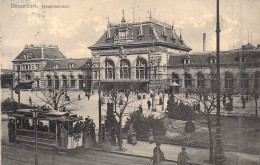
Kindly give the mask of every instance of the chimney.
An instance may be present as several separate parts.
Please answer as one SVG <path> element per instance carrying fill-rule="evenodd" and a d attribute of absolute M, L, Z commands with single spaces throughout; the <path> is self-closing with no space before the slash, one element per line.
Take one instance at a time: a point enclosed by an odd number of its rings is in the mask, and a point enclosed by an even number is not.
<path fill-rule="evenodd" d="M 44 49 L 42 45 L 41 50 L 41 57 L 43 60 L 44 57 L 44 52 L 43 51 Z"/>
<path fill-rule="evenodd" d="M 203 52 L 207 51 L 206 50 L 206 33 L 203 33 Z"/>

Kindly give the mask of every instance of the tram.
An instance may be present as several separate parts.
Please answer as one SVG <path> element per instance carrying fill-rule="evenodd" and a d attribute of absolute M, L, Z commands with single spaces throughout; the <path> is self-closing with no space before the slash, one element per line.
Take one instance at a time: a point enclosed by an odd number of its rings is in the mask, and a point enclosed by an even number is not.
<path fill-rule="evenodd" d="M 12 136 L 14 142 L 34 143 L 37 137 L 37 145 L 39 146 L 56 148 L 65 149 L 74 149 L 83 145 L 83 134 L 81 129 L 78 123 L 83 119 L 77 115 L 70 112 L 62 112 L 50 110 L 46 111 L 40 110 L 38 111 L 34 109 L 19 109 L 15 111 L 8 114 L 9 120 L 9 125 L 8 123 L 9 131 L 9 140 Z"/>

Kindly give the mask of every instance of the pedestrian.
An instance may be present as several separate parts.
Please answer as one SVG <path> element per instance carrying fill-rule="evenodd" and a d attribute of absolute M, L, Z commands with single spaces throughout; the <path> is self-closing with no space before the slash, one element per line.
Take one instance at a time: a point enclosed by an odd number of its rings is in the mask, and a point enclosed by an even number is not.
<path fill-rule="evenodd" d="M 149 110 L 150 110 L 151 104 L 150 100 L 147 101 L 148 109 Z"/>
<path fill-rule="evenodd" d="M 32 100 L 30 96 L 29 98 L 29 102 L 32 107 Z"/>
<path fill-rule="evenodd" d="M 153 142 L 153 138 L 154 140 L 153 135 L 153 129 L 150 129 L 149 133 L 147 134 L 149 135 L 148 139 L 151 145 Z"/>
<path fill-rule="evenodd" d="M 165 160 L 164 155 L 164 154 L 160 148 L 160 144 L 161 145 L 158 141 L 156 144 L 156 146 L 153 151 L 153 155 L 151 159 L 153 164 L 154 165 L 160 165 L 163 163 L 161 162 Z"/>
<path fill-rule="evenodd" d="M 128 143 L 131 144 L 132 142 L 132 135 L 134 132 L 134 130 L 131 124 L 130 127 L 128 131 Z"/>
<path fill-rule="evenodd" d="M 246 97 L 245 99 L 242 95 L 242 108 L 244 109 L 246 105 Z"/>
<path fill-rule="evenodd" d="M 224 94 L 223 99 L 223 105 L 225 108 L 226 102 L 226 96 Z"/>
<path fill-rule="evenodd" d="M 105 134 L 104 145 L 103 143 L 104 150 L 109 151 L 111 151 L 112 147 L 111 149 L 111 141 L 112 139 L 108 132 L 106 132 Z"/>
<path fill-rule="evenodd" d="M 143 109 L 141 105 L 139 105 L 138 109 L 139 107 L 139 113 L 142 114 L 143 113 Z"/>
<path fill-rule="evenodd" d="M 67 136 L 68 133 L 66 129 L 65 129 L 63 125 L 61 125 L 60 135 L 61 141 L 61 148 L 65 148 L 66 150 L 67 146 L 66 148 L 67 144 L 67 138 L 68 134 Z"/>
<path fill-rule="evenodd" d="M 185 91 L 186 99 L 188 99 L 188 95 L 189 95 L 188 91 Z"/>
<path fill-rule="evenodd" d="M 137 140 L 136 133 L 135 131 L 132 135 L 132 144 L 135 145 L 137 144 Z"/>
<path fill-rule="evenodd" d="M 186 148 L 184 147 L 182 147 L 182 152 L 180 152 L 178 156 L 177 165 L 188 165 L 188 160 L 190 160 L 190 159 L 187 154 L 186 152 Z"/>
<path fill-rule="evenodd" d="M 13 119 L 10 119 L 8 125 L 8 131 L 9 139 L 9 143 L 14 143 L 16 138 L 15 135 L 15 124 Z"/>
<path fill-rule="evenodd" d="M 81 100 L 80 93 L 78 96 L 78 100 Z"/>

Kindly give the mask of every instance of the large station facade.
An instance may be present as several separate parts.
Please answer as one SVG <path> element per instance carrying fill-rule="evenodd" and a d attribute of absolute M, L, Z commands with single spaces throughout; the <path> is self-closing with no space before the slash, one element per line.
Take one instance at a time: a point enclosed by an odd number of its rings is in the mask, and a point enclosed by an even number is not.
<path fill-rule="evenodd" d="M 107 28 L 105 32 L 94 45 L 89 47 L 92 53 L 92 58 L 74 59 L 69 59 L 64 56 L 57 46 L 45 45 L 38 46 L 34 45 L 26 45 L 22 51 L 13 61 L 14 86 L 18 85 L 18 72 L 20 79 L 20 84 L 21 88 L 34 89 L 42 89 L 67 87 L 72 90 L 88 90 L 97 89 L 100 81 L 100 86 L 107 85 L 112 87 L 121 83 L 129 83 L 138 84 L 135 89 L 143 92 L 156 91 L 161 90 L 161 85 L 165 88 L 173 85 L 177 86 L 179 92 L 183 92 L 189 89 L 200 87 L 202 83 L 202 80 L 206 80 L 208 85 L 212 87 L 216 86 L 216 56 L 215 52 L 190 53 L 191 48 L 185 43 L 181 34 L 177 35 L 174 26 L 163 23 L 155 20 L 150 17 L 148 21 L 136 23 L 127 23 L 123 15 L 120 24 L 113 24 L 108 21 Z M 260 73 L 259 69 L 260 63 L 260 45 L 254 46 L 249 43 L 240 48 L 228 51 L 221 51 L 220 57 L 221 87 L 234 93 L 249 94 L 259 90 L 260 84 Z"/>
<path fill-rule="evenodd" d="M 94 88 L 100 79 L 101 85 L 106 84 L 113 85 L 115 83 L 126 82 L 131 83 L 141 83 L 136 88 L 139 90 L 146 92 L 150 90 L 155 90 L 157 82 L 163 80 L 168 79 L 168 71 L 167 66 L 169 62 L 170 53 L 188 53 L 191 49 L 184 42 L 182 36 L 177 35 L 173 26 L 170 26 L 151 19 L 149 21 L 138 23 L 127 23 L 123 15 L 121 22 L 117 24 L 108 23 L 106 32 L 101 37 L 95 44 L 88 48 L 92 50 L 93 73 L 93 82 Z"/>
<path fill-rule="evenodd" d="M 100 80 L 102 84 L 110 84 L 110 85 L 127 82 L 140 83 L 137 90 L 142 90 L 146 92 L 160 90 L 160 86 L 165 83 L 169 86 L 174 85 L 178 88 L 177 92 L 183 92 L 189 89 L 200 87 L 202 80 L 207 82 L 207 85 L 214 87 L 216 84 L 216 52 L 190 53 L 191 48 L 186 45 L 181 34 L 177 35 L 175 31 L 174 26 L 170 26 L 160 22 L 156 21 L 151 18 L 149 21 L 137 23 L 127 23 L 123 15 L 121 22 L 117 24 L 108 23 L 106 32 L 101 37 L 94 45 L 88 48 L 92 50 L 93 73 L 92 80 L 95 88 Z M 242 48 L 228 51 L 222 51 L 220 55 L 221 87 L 233 93 L 249 94 L 256 90 L 259 90 L 260 78 L 259 68 L 260 64 L 260 44 L 256 47 L 249 43 L 247 45 L 243 45 Z"/>

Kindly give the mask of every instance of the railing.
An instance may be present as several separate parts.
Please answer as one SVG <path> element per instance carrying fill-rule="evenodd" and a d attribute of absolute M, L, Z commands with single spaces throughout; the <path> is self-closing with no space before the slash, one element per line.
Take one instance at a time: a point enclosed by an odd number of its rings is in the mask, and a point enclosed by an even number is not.
<path fill-rule="evenodd" d="M 44 132 L 37 131 L 37 137 L 39 138 L 51 140 L 56 140 L 56 134 L 52 133 Z M 29 130 L 19 129 L 21 130 L 17 129 L 16 131 L 16 135 L 18 135 L 30 137 L 34 137 L 34 130 Z"/>

